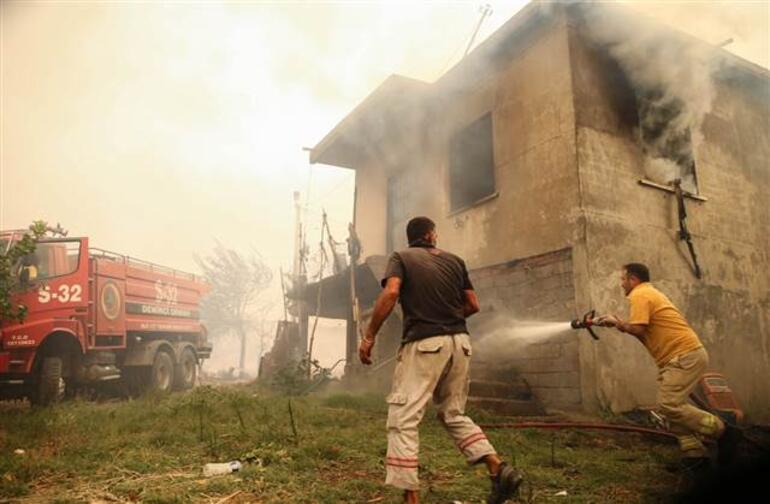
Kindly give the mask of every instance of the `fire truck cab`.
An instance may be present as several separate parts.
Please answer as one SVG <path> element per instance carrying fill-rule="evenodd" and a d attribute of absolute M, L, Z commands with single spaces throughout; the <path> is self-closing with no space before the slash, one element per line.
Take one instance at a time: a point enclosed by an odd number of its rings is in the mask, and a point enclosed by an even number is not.
<path fill-rule="evenodd" d="M 29 308 L 24 321 L 0 321 L 0 397 L 9 398 L 28 397 L 33 403 L 50 404 L 81 387 L 111 380 L 123 380 L 133 393 L 152 388 L 162 392 L 193 387 L 197 380 L 198 365 L 212 353 L 204 327 L 199 320 L 200 299 L 209 288 L 199 276 L 121 255 L 89 247 L 88 238 L 47 238 L 38 242 L 34 253 L 24 257 L 16 267 L 22 288 L 11 300 Z M 0 232 L 0 250 L 4 253 L 23 235 L 24 231 Z"/>

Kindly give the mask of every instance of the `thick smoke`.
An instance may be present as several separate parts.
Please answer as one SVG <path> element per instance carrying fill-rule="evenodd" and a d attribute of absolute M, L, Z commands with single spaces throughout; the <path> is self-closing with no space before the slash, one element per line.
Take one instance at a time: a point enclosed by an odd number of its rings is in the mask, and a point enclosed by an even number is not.
<path fill-rule="evenodd" d="M 715 93 L 712 75 L 715 69 L 714 49 L 702 42 L 634 14 L 602 4 L 592 4 L 585 9 L 588 36 L 596 43 L 606 48 L 622 69 L 633 86 L 636 93 L 640 123 L 639 134 L 646 156 L 645 175 L 658 183 L 669 184 L 675 179 L 682 179 L 682 188 L 696 193 L 694 173 L 694 151 L 702 140 L 701 126 L 712 105 Z"/>

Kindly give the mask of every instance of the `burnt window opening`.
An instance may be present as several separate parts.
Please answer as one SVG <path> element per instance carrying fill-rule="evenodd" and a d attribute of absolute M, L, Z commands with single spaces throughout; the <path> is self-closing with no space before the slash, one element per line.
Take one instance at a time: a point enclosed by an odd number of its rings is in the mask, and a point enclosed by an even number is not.
<path fill-rule="evenodd" d="M 488 113 L 458 132 L 452 137 L 450 145 L 449 179 L 450 193 L 450 207 L 452 211 L 468 207 L 495 193 L 494 159 L 493 148 L 493 129 L 491 113 Z"/>
<path fill-rule="evenodd" d="M 617 123 L 609 124 L 610 131 L 616 130 L 623 135 L 633 135 L 643 154 L 642 180 L 673 189 L 673 180 L 680 179 L 682 190 L 693 195 L 698 195 L 696 170 L 693 153 L 690 127 L 692 113 L 682 99 L 660 86 L 644 86 L 633 80 L 618 60 L 614 58 L 606 48 L 598 48 L 591 56 L 596 59 L 602 77 L 599 92 L 616 113 Z"/>
<path fill-rule="evenodd" d="M 639 122 L 639 138 L 645 157 L 645 175 L 653 181 L 666 185 L 673 185 L 675 180 L 680 180 L 682 189 L 693 194 L 698 194 L 697 178 L 693 154 L 692 137 L 687 120 L 688 111 L 685 103 L 677 97 L 669 95 L 658 89 L 640 91 L 636 93 Z"/>

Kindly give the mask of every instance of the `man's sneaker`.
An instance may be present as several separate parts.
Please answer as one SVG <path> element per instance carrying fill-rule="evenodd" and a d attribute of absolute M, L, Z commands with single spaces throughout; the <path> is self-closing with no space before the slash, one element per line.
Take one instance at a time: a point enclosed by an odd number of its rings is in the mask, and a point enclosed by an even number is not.
<path fill-rule="evenodd" d="M 698 487 L 709 481 L 713 475 L 710 458 L 706 457 L 683 457 L 680 462 L 682 467 L 684 476 L 696 487 Z"/>
<path fill-rule="evenodd" d="M 514 495 L 524 479 L 520 472 L 504 462 L 500 466 L 498 473 L 492 478 L 492 487 L 487 502 L 489 504 L 502 504 Z"/>

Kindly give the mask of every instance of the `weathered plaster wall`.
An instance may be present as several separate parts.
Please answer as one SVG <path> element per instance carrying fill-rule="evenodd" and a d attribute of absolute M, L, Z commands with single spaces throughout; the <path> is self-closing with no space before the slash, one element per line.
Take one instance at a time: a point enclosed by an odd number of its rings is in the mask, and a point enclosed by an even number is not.
<path fill-rule="evenodd" d="M 619 269 L 623 263 L 634 261 L 647 263 L 655 284 L 683 311 L 711 354 L 711 367 L 725 373 L 745 410 L 756 419 L 770 419 L 770 355 L 768 298 L 768 238 L 770 189 L 768 167 L 770 156 L 770 99 L 741 84 L 742 78 L 726 81 L 727 72 L 716 81 L 717 97 L 703 127 L 704 141 L 695 147 L 696 167 L 700 192 L 708 201 L 687 200 L 688 223 L 704 276 L 700 281 L 693 276 L 684 243 L 679 240 L 675 197 L 666 192 L 641 186 L 643 156 L 633 130 L 636 120 L 633 91 L 615 65 L 584 42 L 576 28 L 569 31 L 575 96 L 578 162 L 586 231 L 586 290 L 579 289 L 578 305 L 591 304 L 604 311 L 628 312 L 619 284 Z M 638 405 L 654 403 L 656 368 L 642 346 L 630 337 L 605 331 L 606 336 L 591 356 L 599 399 L 614 410 L 625 410 Z"/>
<path fill-rule="evenodd" d="M 401 161 L 382 168 L 374 159 L 357 174 L 356 220 L 367 255 L 384 249 L 386 213 L 387 177 L 402 169 L 411 171 L 409 178 L 421 188 L 409 198 L 407 213 L 411 215 L 427 215 L 437 221 L 441 246 L 462 255 L 472 269 L 559 249 L 571 245 L 575 238 L 573 227 L 578 201 L 574 149 L 574 120 L 567 38 L 562 19 L 556 19 L 540 29 L 528 43 L 516 49 L 504 63 L 482 63 L 471 76 L 451 72 L 432 86 L 427 130 L 413 133 L 422 136 L 424 151 L 420 153 L 408 152 Z M 498 197 L 459 212 L 451 213 L 448 197 L 449 142 L 452 135 L 491 110 L 493 118 L 495 174 Z M 403 244 L 405 220 L 392 223 L 393 244 Z"/>
<path fill-rule="evenodd" d="M 557 19 L 538 34 L 530 44 L 514 53 L 499 72 L 480 73 L 472 88 L 460 94 L 453 92 L 442 95 L 452 84 L 451 80 L 437 83 L 441 118 L 433 121 L 439 132 L 431 145 L 428 168 L 433 171 L 442 189 L 430 212 L 436 217 L 443 246 L 464 256 L 471 269 L 564 248 L 573 242 L 572 226 L 578 201 L 576 192 L 577 178 L 574 155 L 573 111 L 571 93 L 568 46 L 561 20 Z M 451 214 L 448 194 L 449 140 L 453 134 L 489 111 L 492 111 L 496 186 L 499 196 L 477 206 Z"/>

